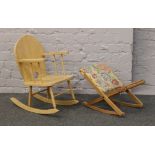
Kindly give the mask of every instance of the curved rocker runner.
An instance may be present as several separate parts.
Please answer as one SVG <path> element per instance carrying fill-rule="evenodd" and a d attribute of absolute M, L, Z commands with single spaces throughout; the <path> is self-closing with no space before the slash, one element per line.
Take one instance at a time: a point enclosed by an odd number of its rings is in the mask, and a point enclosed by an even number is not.
<path fill-rule="evenodd" d="M 39 114 L 54 114 L 58 112 L 57 105 L 73 105 L 78 103 L 78 100 L 76 100 L 71 84 L 71 80 L 73 79 L 73 75 L 67 75 L 65 71 L 64 62 L 64 56 L 68 54 L 69 53 L 65 51 L 55 52 L 51 52 L 45 53 L 45 51 L 40 42 L 32 36 L 30 35 L 25 35 L 17 41 L 14 51 L 16 59 L 16 62 L 19 68 L 21 74 L 24 80 L 24 85 L 28 87 L 29 88 L 28 103 L 27 105 L 21 102 L 17 99 L 13 97 L 11 99 L 12 102 L 19 107 L 27 111 Z M 52 88 L 56 85 L 63 82 L 66 82 L 69 88 L 65 90 L 70 93 L 72 98 L 71 100 L 55 100 L 55 97 L 65 93 L 63 92 L 55 95 Z M 52 107 L 49 109 L 43 109 L 33 108 L 32 105 L 32 97 L 34 97 L 37 99 L 47 103 L 51 104 Z M 51 59 L 52 64 L 54 72 L 54 74 L 53 75 L 49 75 L 46 70 L 45 61 L 46 56 L 50 57 Z M 43 89 L 37 92 L 33 92 L 33 87 L 39 87 Z M 38 93 L 45 92 L 46 90 L 47 96 L 46 98 Z"/>

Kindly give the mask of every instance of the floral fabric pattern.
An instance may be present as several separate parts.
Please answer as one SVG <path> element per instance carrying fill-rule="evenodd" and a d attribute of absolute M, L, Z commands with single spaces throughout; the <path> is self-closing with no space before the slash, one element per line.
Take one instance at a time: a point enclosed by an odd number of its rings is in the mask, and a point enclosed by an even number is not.
<path fill-rule="evenodd" d="M 105 92 L 109 91 L 116 88 L 124 86 L 123 85 L 123 84 L 114 73 L 111 68 L 104 64 L 96 64 L 98 65 L 93 65 L 85 69 L 84 69 L 87 74 L 91 78 L 96 82 L 97 86 Z"/>

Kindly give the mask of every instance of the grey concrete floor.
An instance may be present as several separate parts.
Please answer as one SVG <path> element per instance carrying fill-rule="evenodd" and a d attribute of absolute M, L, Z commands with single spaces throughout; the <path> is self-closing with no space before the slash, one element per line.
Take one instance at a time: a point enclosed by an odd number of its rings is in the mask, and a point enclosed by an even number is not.
<path fill-rule="evenodd" d="M 101 113 L 88 108 L 84 106 L 83 106 L 82 102 L 85 101 L 89 100 L 94 97 L 96 97 L 96 95 L 77 95 L 78 100 L 79 98 L 80 103 L 76 105 L 72 106 L 58 106 L 59 112 L 54 115 L 40 115 L 28 112 L 21 109 L 13 104 L 9 99 L 9 98 L 13 96 L 26 103 L 27 99 L 27 94 L 0 94 L 0 125 L 3 126 L 154 126 L 155 124 L 155 96 L 138 96 L 144 104 L 144 108 L 143 109 L 139 109 L 131 108 L 120 106 L 121 109 L 126 113 L 125 117 L 120 117 L 104 114 Z M 43 104 L 39 101 L 35 99 L 33 99 L 33 105 L 35 105 L 35 107 L 45 108 L 49 106 L 48 104 Z M 129 101 L 129 100 L 126 95 L 122 95 L 117 97 L 117 98 L 121 98 L 122 100 Z"/>

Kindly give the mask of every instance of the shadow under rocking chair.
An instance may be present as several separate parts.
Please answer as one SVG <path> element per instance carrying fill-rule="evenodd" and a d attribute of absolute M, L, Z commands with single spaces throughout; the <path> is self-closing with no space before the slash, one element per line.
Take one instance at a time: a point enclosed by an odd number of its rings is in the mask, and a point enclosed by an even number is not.
<path fill-rule="evenodd" d="M 12 96 L 11 100 L 12 102 L 21 108 L 30 112 L 41 114 L 53 114 L 59 111 L 56 107 L 58 105 L 73 105 L 78 103 L 78 100 L 75 99 L 75 96 L 71 85 L 71 81 L 74 77 L 72 75 L 68 75 L 65 73 L 64 64 L 64 56 L 68 54 L 69 53 L 65 51 L 59 52 L 46 52 L 40 43 L 37 39 L 30 35 L 25 35 L 17 41 L 14 51 L 16 59 L 16 62 L 19 68 L 21 74 L 24 80 L 24 85 L 28 87 L 29 87 L 28 104 L 28 105 L 24 104 Z M 57 84 L 61 83 L 63 82 L 67 82 L 68 86 L 67 92 L 68 90 L 73 98 L 70 100 L 56 100 L 55 97 L 56 96 L 63 94 L 64 93 L 60 93 L 56 95 L 53 92 L 52 87 Z M 40 109 L 31 107 L 32 97 L 34 97 L 37 99 L 50 104 L 53 106 L 49 109 Z M 45 57 L 48 56 L 52 59 L 53 67 L 55 72 L 54 75 L 49 75 L 46 70 L 45 61 Z M 33 87 L 39 87 L 44 88 L 44 89 L 40 91 L 34 92 L 32 90 Z M 45 97 L 39 94 L 39 93 L 43 92 L 46 91 L 47 95 L 47 97 Z M 59 66 L 57 60 L 57 59 L 59 59 Z"/>

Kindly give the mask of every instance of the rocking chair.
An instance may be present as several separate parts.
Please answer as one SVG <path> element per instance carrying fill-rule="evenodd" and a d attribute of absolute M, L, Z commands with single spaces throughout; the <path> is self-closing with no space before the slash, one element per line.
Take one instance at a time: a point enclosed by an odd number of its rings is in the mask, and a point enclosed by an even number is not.
<path fill-rule="evenodd" d="M 131 83 L 127 85 L 124 85 L 114 73 L 111 68 L 104 64 L 99 64 L 97 65 L 93 65 L 89 67 L 80 69 L 80 73 L 84 76 L 97 92 L 97 93 L 101 96 L 88 102 L 84 102 L 84 105 L 94 110 L 96 110 L 103 113 L 111 114 L 121 116 L 125 115 L 125 113 L 121 111 L 121 110 L 115 103 L 115 102 L 130 107 L 141 108 L 143 107 L 143 103 L 129 90 L 140 85 L 144 84 L 145 81 L 143 80 L 139 80 Z M 123 92 L 126 92 L 131 98 L 136 103 L 132 104 L 120 101 L 115 99 L 111 99 L 113 96 L 121 93 Z M 105 101 L 107 105 L 108 105 L 114 110 L 109 110 L 93 105 L 101 101 Z"/>
<path fill-rule="evenodd" d="M 37 39 L 30 35 L 25 35 L 17 41 L 14 51 L 16 59 L 16 62 L 19 68 L 21 74 L 24 80 L 24 85 L 28 87 L 29 89 L 28 101 L 28 105 L 25 104 L 13 97 L 12 96 L 11 100 L 14 104 L 27 111 L 39 114 L 54 114 L 58 112 L 57 105 L 73 105 L 78 103 L 78 100 L 75 99 L 75 96 L 71 85 L 71 81 L 74 77 L 71 75 L 67 75 L 64 68 L 64 56 L 68 54 L 69 53 L 65 51 L 59 52 L 49 52 L 45 53 L 45 50 Z M 67 82 L 68 87 L 67 91 L 71 94 L 72 99 L 70 100 L 56 100 L 55 97 L 60 95 L 64 93 L 59 93 L 55 95 L 52 90 L 53 86 L 63 82 Z M 41 109 L 32 107 L 32 97 L 34 97 L 37 99 L 47 103 L 51 104 L 52 107 L 49 109 Z M 54 70 L 54 74 L 53 75 L 49 75 L 46 70 L 45 61 L 45 56 L 49 56 L 52 60 Z M 43 89 L 34 93 L 32 89 L 34 87 L 38 87 Z M 47 94 L 47 97 L 44 97 L 40 92 L 44 92 L 45 90 Z M 59 65 L 58 62 L 58 57 L 59 59 Z"/>

